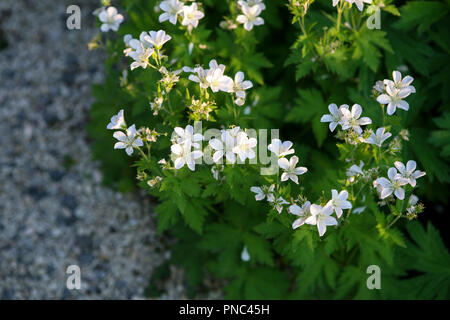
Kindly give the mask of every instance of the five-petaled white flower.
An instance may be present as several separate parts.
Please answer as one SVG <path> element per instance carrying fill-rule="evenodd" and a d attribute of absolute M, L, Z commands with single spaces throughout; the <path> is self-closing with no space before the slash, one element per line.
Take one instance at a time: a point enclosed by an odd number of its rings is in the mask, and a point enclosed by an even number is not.
<path fill-rule="evenodd" d="M 236 136 L 240 129 L 239 127 L 235 127 L 235 128 L 227 130 L 222 130 L 221 135 L 221 139 L 214 138 L 209 141 L 210 146 L 215 150 L 213 157 L 213 161 L 216 163 L 221 163 L 223 156 L 225 156 L 228 163 L 234 164 L 236 161 L 236 155 L 233 151 L 233 149 L 236 145 Z"/>
<path fill-rule="evenodd" d="M 407 89 L 411 92 L 409 93 L 414 93 L 416 92 L 415 87 L 411 85 L 414 79 L 410 76 L 405 76 L 403 79 L 401 73 L 398 71 L 393 71 L 392 76 L 393 76 L 393 80 L 386 79 L 384 80 L 384 84 L 388 85 L 388 84 L 392 85 L 395 89 L 399 90 L 403 89 Z"/>
<path fill-rule="evenodd" d="M 396 89 L 394 82 L 388 82 L 385 87 L 387 92 L 378 96 L 377 100 L 379 103 L 384 105 L 387 104 L 387 114 L 390 115 L 394 114 L 397 108 L 404 109 L 402 110 L 409 111 L 409 105 L 407 101 L 401 100 L 407 97 L 411 94 L 411 90 L 407 87 L 400 89 Z"/>
<path fill-rule="evenodd" d="M 252 82 L 248 80 L 244 80 L 244 73 L 240 71 L 235 74 L 233 87 L 233 91 L 236 95 L 237 99 L 235 101 L 236 104 L 240 106 L 244 104 L 246 95 L 245 91 L 253 86 Z"/>
<path fill-rule="evenodd" d="M 380 193 L 380 199 L 384 199 L 394 193 L 398 199 L 403 200 L 405 195 L 404 189 L 401 187 L 405 185 L 410 181 L 406 179 L 399 176 L 396 169 L 392 167 L 388 171 L 388 179 L 384 178 L 384 177 L 376 179 L 376 186 Z"/>
<path fill-rule="evenodd" d="M 159 22 L 163 22 L 167 20 L 171 23 L 175 25 L 177 21 L 178 15 L 182 13 L 184 5 L 183 3 L 178 0 L 166 0 L 161 2 L 159 6 L 164 12 L 159 17 Z"/>
<path fill-rule="evenodd" d="M 144 37 L 145 41 L 146 41 L 152 44 L 155 48 L 160 49 L 161 49 L 164 44 L 171 39 L 171 36 L 167 35 L 165 31 L 164 30 L 161 30 L 157 31 L 150 31 L 148 35 Z"/>
<path fill-rule="evenodd" d="M 195 171 L 195 160 L 202 157 L 203 155 L 202 151 L 197 150 L 191 151 L 192 147 L 191 143 L 186 141 L 186 142 L 182 144 L 174 144 L 171 146 L 171 150 L 174 156 L 174 165 L 177 170 L 181 168 L 186 164 L 191 171 Z"/>
<path fill-rule="evenodd" d="M 415 170 L 417 165 L 415 161 L 413 160 L 409 160 L 406 164 L 406 166 L 401 162 L 398 161 L 394 162 L 395 167 L 397 168 L 401 177 L 407 179 L 409 183 L 412 187 L 416 187 L 416 179 L 417 179 L 427 174 L 424 172 L 419 170 Z"/>
<path fill-rule="evenodd" d="M 345 190 L 342 191 L 338 194 L 337 190 L 333 189 L 331 190 L 332 194 L 332 199 L 328 201 L 327 205 L 331 206 L 335 212 L 337 217 L 340 218 L 343 212 L 343 209 L 350 209 L 352 208 L 352 204 L 347 200 L 348 196 L 348 192 Z"/>
<path fill-rule="evenodd" d="M 252 159 L 256 157 L 256 152 L 252 149 L 257 146 L 257 142 L 256 138 L 249 138 L 245 132 L 239 132 L 237 136 L 236 145 L 233 149 L 233 152 L 237 154 L 239 157 L 241 161 L 245 161 L 248 157 L 248 159 Z"/>
<path fill-rule="evenodd" d="M 233 92 L 233 80 L 229 77 L 224 75 L 225 66 L 222 64 L 218 65 L 216 60 L 210 60 L 210 68 L 207 73 L 206 77 L 206 81 L 213 92 L 223 91 L 226 92 Z"/>
<path fill-rule="evenodd" d="M 303 225 L 308 217 L 311 215 L 310 210 L 311 203 L 307 200 L 301 207 L 295 204 L 291 205 L 288 209 L 289 212 L 299 217 L 299 218 L 295 220 L 292 224 L 292 228 L 295 229 Z"/>
<path fill-rule="evenodd" d="M 282 158 L 278 160 L 278 164 L 283 170 L 284 171 L 281 176 L 281 181 L 286 181 L 289 179 L 298 184 L 298 175 L 301 175 L 307 172 L 307 168 L 305 167 L 296 167 L 297 162 L 298 164 L 299 158 L 296 156 L 292 156 L 289 161 L 285 158 Z"/>
<path fill-rule="evenodd" d="M 190 6 L 183 6 L 183 16 L 182 25 L 196 28 L 198 25 L 199 20 L 203 18 L 204 17 L 204 13 L 198 9 L 197 3 L 193 2 Z"/>
<path fill-rule="evenodd" d="M 102 32 L 108 32 L 109 30 L 118 31 L 120 25 L 123 21 L 124 19 L 122 15 L 118 13 L 117 9 L 114 7 L 109 7 L 106 9 L 102 10 L 98 16 L 101 22 L 102 22 L 101 29 Z"/>
<path fill-rule="evenodd" d="M 306 219 L 305 223 L 312 225 L 316 225 L 318 229 L 319 236 L 323 236 L 326 231 L 326 226 L 338 225 L 336 218 L 332 217 L 333 209 L 329 204 L 323 207 L 319 205 L 313 204 L 310 207 L 311 216 Z"/>
<path fill-rule="evenodd" d="M 241 8 L 243 14 L 237 16 L 237 17 L 236 21 L 241 24 L 243 24 L 245 29 L 248 31 L 252 30 L 253 26 L 263 25 L 264 23 L 264 19 L 258 16 L 260 15 L 262 10 L 263 10 L 261 6 L 257 4 L 250 7 L 247 3 L 242 3 Z"/>
<path fill-rule="evenodd" d="M 134 124 L 131 126 L 126 130 L 126 135 L 123 131 L 118 131 L 114 132 L 113 137 L 118 140 L 120 141 L 116 143 L 115 142 L 114 149 L 125 149 L 126 153 L 130 156 L 133 152 L 133 148 L 143 146 L 143 141 L 139 138 Z"/>
<path fill-rule="evenodd" d="M 187 125 L 184 129 L 180 127 L 178 127 L 174 128 L 174 133 L 177 135 L 171 140 L 174 141 L 178 144 L 182 144 L 191 145 L 196 148 L 199 148 L 200 145 L 196 142 L 204 140 L 203 139 L 203 135 L 199 133 L 194 133 L 194 129 L 191 125 Z"/>
<path fill-rule="evenodd" d="M 379 147 L 381 147 L 382 143 L 387 139 L 392 136 L 392 134 L 388 132 L 385 133 L 385 128 L 383 127 L 376 129 L 376 133 L 372 132 L 370 136 L 366 139 L 365 138 L 365 142 L 369 144 L 373 144 Z"/>
<path fill-rule="evenodd" d="M 124 111 L 125 110 L 121 109 L 118 114 L 111 117 L 110 123 L 107 125 L 107 129 L 113 130 L 118 129 L 122 129 L 126 128 L 126 123 L 124 117 Z"/>
<path fill-rule="evenodd" d="M 284 198 L 280 197 L 278 199 L 270 200 L 268 200 L 272 205 L 275 210 L 280 214 L 282 212 L 283 208 L 284 205 L 289 204 Z"/>
<path fill-rule="evenodd" d="M 294 145 L 291 141 L 285 141 L 283 142 L 279 139 L 272 139 L 271 144 L 268 145 L 268 150 L 272 152 L 278 157 L 280 158 L 291 154 L 295 152 L 296 151 L 290 148 Z"/>
<path fill-rule="evenodd" d="M 372 122 L 370 118 L 366 117 L 364 117 L 360 118 L 362 111 L 362 107 L 358 104 L 354 104 L 352 107 L 351 112 L 349 109 L 345 108 L 340 109 L 343 115 L 343 120 L 342 129 L 345 130 L 352 128 L 353 130 L 359 134 L 361 134 L 363 129 L 359 126 L 371 124 Z"/>
<path fill-rule="evenodd" d="M 347 109 L 348 111 L 349 106 L 345 104 L 340 106 L 339 109 L 336 104 L 333 103 L 328 106 L 328 108 L 330 112 L 330 114 L 326 114 L 322 116 L 320 121 L 323 122 L 330 122 L 329 124 L 329 128 L 331 132 L 333 132 L 337 126 L 338 124 L 343 125 L 344 115 L 342 111 L 343 109 Z"/>
<path fill-rule="evenodd" d="M 250 188 L 250 191 L 254 193 L 255 193 L 255 199 L 256 201 L 260 201 L 266 198 L 267 198 L 267 201 L 272 202 L 275 200 L 273 193 L 275 188 L 275 185 L 273 184 L 269 186 L 264 186 L 260 187 L 254 186 Z"/>
<path fill-rule="evenodd" d="M 154 52 L 152 48 L 145 47 L 143 43 L 135 39 L 131 39 L 129 43 L 130 47 L 135 50 L 134 51 L 130 51 L 126 54 L 130 57 L 135 61 L 130 65 L 130 69 L 133 70 L 141 66 L 144 70 L 149 64 L 149 58 L 153 53 Z"/>

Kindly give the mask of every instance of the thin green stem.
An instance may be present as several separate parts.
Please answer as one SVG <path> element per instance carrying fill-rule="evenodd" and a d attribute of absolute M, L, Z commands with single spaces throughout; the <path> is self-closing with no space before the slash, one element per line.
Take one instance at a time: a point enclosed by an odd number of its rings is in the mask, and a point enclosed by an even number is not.
<path fill-rule="evenodd" d="M 144 159 L 148 160 L 148 158 L 146 154 L 144 153 L 140 147 L 136 147 L 136 148 L 141 154 L 144 158 Z"/>
<path fill-rule="evenodd" d="M 341 19 L 343 11 L 344 1 L 345 0 L 341 0 L 337 7 L 337 14 L 338 12 L 337 19 L 337 23 L 336 28 L 338 32 L 340 31 Z"/>
<path fill-rule="evenodd" d="M 387 229 L 388 229 L 394 225 L 402 216 L 402 214 L 401 214 L 397 216 L 396 217 L 386 228 Z"/>

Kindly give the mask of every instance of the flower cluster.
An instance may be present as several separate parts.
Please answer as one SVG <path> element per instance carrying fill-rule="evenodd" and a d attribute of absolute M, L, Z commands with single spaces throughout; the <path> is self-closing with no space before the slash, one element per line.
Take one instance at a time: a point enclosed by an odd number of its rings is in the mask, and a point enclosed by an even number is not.
<path fill-rule="evenodd" d="M 253 28 L 253 26 L 264 25 L 264 19 L 259 16 L 264 9 L 265 9 L 265 5 L 262 0 L 239 0 L 238 4 L 242 13 L 237 16 L 236 20 L 239 24 L 243 24 L 244 30 L 251 31 Z"/>
<path fill-rule="evenodd" d="M 124 36 L 124 42 L 127 47 L 124 51 L 125 55 L 130 57 L 135 61 L 130 65 L 131 71 L 141 66 L 144 70 L 149 66 L 153 68 L 159 69 L 151 63 L 150 60 L 151 56 L 155 61 L 156 65 L 159 67 L 161 63 L 161 56 L 160 51 L 165 43 L 172 38 L 162 30 L 157 31 L 141 32 L 139 39 L 133 39 L 131 35 L 128 34 Z M 165 69 L 160 72 L 164 73 L 168 73 L 166 69 Z"/>
<path fill-rule="evenodd" d="M 175 169 L 181 169 L 185 164 L 191 171 L 195 171 L 195 160 L 200 158 L 203 156 L 203 152 L 199 150 L 200 146 L 198 142 L 204 139 L 203 135 L 198 133 L 194 133 L 194 129 L 191 125 L 187 125 L 185 129 L 177 126 L 174 130 L 174 134 L 172 140 L 173 143 L 171 147 L 172 157 L 174 164 Z"/>
<path fill-rule="evenodd" d="M 216 63 L 218 62 L 214 59 L 209 62 L 209 69 L 204 69 L 200 66 L 195 67 L 193 68 L 185 66 L 182 70 L 190 74 L 188 80 L 198 83 L 202 89 L 210 88 L 212 92 L 217 93 L 215 92 L 221 91 L 234 94 L 235 96 L 235 103 L 240 106 L 244 105 L 246 95 L 245 91 L 253 86 L 252 82 L 248 80 L 244 80 L 244 73 L 240 71 L 237 72 L 233 80 L 231 77 L 224 75 L 225 69 L 225 65 Z"/>
<path fill-rule="evenodd" d="M 402 100 L 407 97 L 412 93 L 415 93 L 415 88 L 410 84 L 413 82 L 413 78 L 409 76 L 402 78 L 400 71 L 393 71 L 393 80 L 385 79 L 383 82 L 379 81 L 375 86 L 375 90 L 381 94 L 377 98 L 378 102 L 383 105 L 387 105 L 387 115 L 394 115 L 397 107 L 406 111 L 410 110 L 409 109 L 409 105 L 406 101 Z"/>
<path fill-rule="evenodd" d="M 191 5 L 187 5 L 183 2 L 178 0 L 165 0 L 160 3 L 159 7 L 163 12 L 159 17 L 160 22 L 168 21 L 175 25 L 177 22 L 179 16 L 180 16 L 182 25 L 187 27 L 189 31 L 198 26 L 199 20 L 203 18 L 204 14 L 199 8 L 196 2 L 191 3 Z"/>
<path fill-rule="evenodd" d="M 395 167 L 389 168 L 388 173 L 388 179 L 383 177 L 379 178 L 374 181 L 374 185 L 379 193 L 382 200 L 388 197 L 393 194 L 399 199 L 402 200 L 405 198 L 405 191 L 403 187 L 408 184 L 414 188 L 416 185 L 416 179 L 417 179 L 425 175 L 426 173 L 422 171 L 416 169 L 416 162 L 412 160 L 407 162 L 406 166 L 401 162 L 397 161 L 394 163 Z"/>
<path fill-rule="evenodd" d="M 351 166 L 345 171 L 346 178 L 340 188 L 332 189 L 330 199 L 323 196 L 314 203 L 303 196 L 301 191 L 296 200 L 288 193 L 299 184 L 299 177 L 308 171 L 307 167 L 298 166 L 299 158 L 295 154 L 292 142 L 275 139 L 267 146 L 276 169 L 267 184 L 250 187 L 256 201 L 266 200 L 279 215 L 286 208 L 288 213 L 297 216 L 291 227 L 296 229 L 306 224 L 316 226 L 320 237 L 324 235 L 328 226 L 336 226 L 343 215 L 344 210 L 348 210 L 347 218 L 358 201 L 365 202 L 358 195 L 365 185 L 374 186 L 383 201 L 405 200 L 405 186 L 416 187 L 416 180 L 426 173 L 416 170 L 416 162 L 411 160 L 404 164 L 398 161 L 387 172 L 387 178 L 378 176 L 383 167 L 378 162 L 387 154 L 395 155 L 401 148 L 401 139 L 407 140 L 407 134 L 401 132 L 385 147 L 385 141 L 392 137 L 391 126 L 384 124 L 384 105 L 387 105 L 387 115 L 393 115 L 397 107 L 408 111 L 409 105 L 403 99 L 416 91 L 412 85 L 413 79 L 410 75 L 403 78 L 399 71 L 393 71 L 393 80 L 378 81 L 374 87 L 376 100 L 383 106 L 383 125 L 377 128 L 369 128 L 373 119 L 362 116 L 363 108 L 358 104 L 339 106 L 333 103 L 328 106 L 329 113 L 322 116 L 320 121 L 328 124 L 331 132 L 336 131 L 350 146 L 352 159 L 345 159 Z M 141 32 L 137 40 L 128 34 L 124 36 L 125 49 L 124 54 L 132 59 L 131 70 L 150 67 L 161 74 L 156 95 L 149 105 L 156 116 L 170 98 L 166 95 L 180 79 L 182 70 L 188 74 L 188 79 L 199 86 L 200 98 L 196 99 L 188 90 L 186 108 L 192 112 L 188 116 L 193 120 L 205 119 L 210 121 L 210 113 L 216 109 L 216 103 L 209 95 L 221 92 L 230 93 L 236 106 L 244 106 L 247 90 L 253 87 L 253 83 L 245 78 L 243 71 L 237 71 L 233 78 L 225 74 L 226 66 L 211 59 L 206 69 L 199 65 L 193 67 L 186 66 L 179 70 L 172 71 L 162 62 L 169 58 L 163 55 L 162 48 L 171 38 L 164 30 Z M 211 171 L 214 179 L 221 181 L 227 177 L 220 178 L 225 163 L 232 165 L 254 159 L 256 164 L 258 140 L 237 125 L 220 130 L 210 139 L 207 132 L 196 132 L 192 125 L 184 127 L 175 127 L 172 136 L 170 149 L 172 161 L 162 160 L 158 162 L 164 170 L 179 170 L 186 167 L 193 172 L 202 158 L 211 157 Z M 107 129 L 116 130 L 112 136 L 119 141 L 114 145 L 114 149 L 124 149 L 129 156 L 136 150 L 148 161 L 150 156 L 149 144 L 155 141 L 159 134 L 148 128 L 136 129 L 135 125 L 126 126 L 122 109 L 118 114 L 112 117 Z M 189 5 L 179 0 L 164 0 L 158 6 L 163 11 L 159 18 L 160 22 L 168 21 L 175 25 L 179 18 L 190 33 L 204 16 L 197 3 L 193 2 Z M 238 5 L 241 12 L 236 19 L 248 31 L 265 22 L 259 15 L 266 8 L 262 0 L 239 0 Z M 102 31 L 117 30 L 123 18 L 114 8 L 110 7 L 99 12 L 99 19 L 103 22 Z M 410 195 L 406 215 L 411 218 L 423 209 L 415 196 Z M 355 4 L 362 12 L 364 3 L 371 3 L 371 0 L 334 0 L 333 5 L 340 3 L 340 11 L 345 2 Z M 360 147 L 375 158 L 365 162 L 354 158 L 354 151 Z M 147 183 L 151 187 L 161 184 L 163 178 L 154 175 Z M 144 169 L 138 176 L 141 181 L 149 179 Z M 354 213 L 362 213 L 367 206 L 363 205 L 354 209 Z M 361 181 L 360 192 L 353 193 L 353 187 Z M 387 167 L 396 159 L 386 158 Z M 139 148 L 145 145 L 148 151 L 147 155 Z M 208 141 L 206 148 L 202 149 L 202 141 Z M 378 165 L 371 165 L 374 159 Z"/>
<path fill-rule="evenodd" d="M 113 137 L 119 141 L 114 145 L 114 149 L 125 149 L 126 153 L 130 156 L 133 154 L 134 148 L 138 148 L 143 146 L 143 141 L 139 136 L 134 124 L 127 128 L 127 126 L 124 117 L 124 112 L 122 108 L 119 113 L 111 118 L 110 122 L 107 126 L 107 129 L 114 130 L 119 130 L 114 132 Z"/>
<path fill-rule="evenodd" d="M 298 185 L 298 175 L 301 175 L 307 172 L 307 167 L 296 167 L 299 160 L 298 156 L 291 156 L 289 160 L 285 157 L 296 152 L 292 149 L 293 143 L 290 141 L 282 141 L 278 139 L 272 139 L 271 144 L 268 145 L 268 150 L 276 156 L 278 165 L 282 170 L 280 182 L 291 180 Z M 290 204 L 280 194 L 278 180 L 277 182 L 277 188 L 274 196 L 275 185 L 257 187 L 257 186 L 251 187 L 250 191 L 256 193 L 255 198 L 256 202 L 262 200 L 266 197 L 267 201 L 271 203 L 273 208 L 280 214 L 282 211 L 284 206 Z"/>
<path fill-rule="evenodd" d="M 323 236 L 326 231 L 326 227 L 329 226 L 337 225 L 338 223 L 337 219 L 331 216 L 334 212 L 337 218 L 341 217 L 343 213 L 343 210 L 352 208 L 352 204 L 348 200 L 348 193 L 345 189 L 339 193 L 334 188 L 332 191 L 332 198 L 323 206 L 315 204 L 311 204 L 309 201 L 305 201 L 301 206 L 293 204 L 289 207 L 288 211 L 292 214 L 298 217 L 292 224 L 292 228 L 295 229 L 305 224 L 316 225 L 320 236 Z"/>
<path fill-rule="evenodd" d="M 342 105 L 338 108 L 336 104 L 332 103 L 328 107 L 330 114 L 326 114 L 321 117 L 321 122 L 329 122 L 329 128 L 332 133 L 339 124 L 345 135 L 345 140 L 349 143 L 353 144 L 357 144 L 363 142 L 369 143 L 373 143 L 374 140 L 371 138 L 367 141 L 364 137 L 363 130 L 361 126 L 367 125 L 372 123 L 372 120 L 368 117 L 361 117 L 362 111 L 362 107 L 358 104 L 354 104 L 350 110 L 349 106 L 346 104 Z"/>

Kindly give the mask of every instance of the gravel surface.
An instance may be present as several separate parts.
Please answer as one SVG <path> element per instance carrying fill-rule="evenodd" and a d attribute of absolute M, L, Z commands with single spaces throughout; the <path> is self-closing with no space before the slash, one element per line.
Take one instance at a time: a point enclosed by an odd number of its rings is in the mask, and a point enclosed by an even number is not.
<path fill-rule="evenodd" d="M 65 24 L 67 6 L 75 2 L 71 0 L 0 0 L 0 47 L 7 45 L 0 53 L 0 299 L 141 299 L 153 270 L 168 258 L 168 254 L 155 231 L 155 223 L 151 214 L 153 205 L 140 195 L 121 194 L 102 186 L 100 168 L 92 159 L 84 128 L 92 98 L 90 93 L 91 83 L 102 81 L 102 67 L 104 59 L 101 52 L 88 52 L 87 43 L 98 32 L 91 12 L 96 8 L 97 1 L 81 0 L 75 1 L 82 9 L 82 30 L 68 31 Z M 163 298 L 185 298 L 183 277 L 179 270 L 172 268 L 172 277 L 165 285 Z M 82 289 L 69 291 L 66 286 L 66 268 L 73 263 L 81 268 Z"/>

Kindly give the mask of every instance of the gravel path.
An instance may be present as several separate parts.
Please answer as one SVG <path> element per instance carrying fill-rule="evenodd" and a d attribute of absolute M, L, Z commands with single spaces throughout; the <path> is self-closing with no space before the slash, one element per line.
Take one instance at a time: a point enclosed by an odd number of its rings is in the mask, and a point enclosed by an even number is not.
<path fill-rule="evenodd" d="M 90 87 L 92 83 L 102 81 L 102 52 L 88 52 L 86 45 L 97 31 L 91 13 L 96 7 L 97 1 L 76 0 L 82 11 L 82 30 L 68 31 L 65 26 L 66 7 L 74 2 L 70 0 L 0 0 L 0 49 L 6 37 L 8 47 L 0 51 L 0 275 L 0 299 L 120 299 L 141 298 L 152 271 L 168 257 L 155 232 L 154 222 L 151 215 L 152 204 L 137 195 L 123 195 L 101 185 L 101 174 L 98 167 L 92 160 L 84 128 L 91 103 Z M 66 285 L 66 267 L 73 264 L 81 267 L 82 290 L 67 290 Z M 184 298 L 182 280 L 179 275 L 166 286 L 163 298 Z"/>

